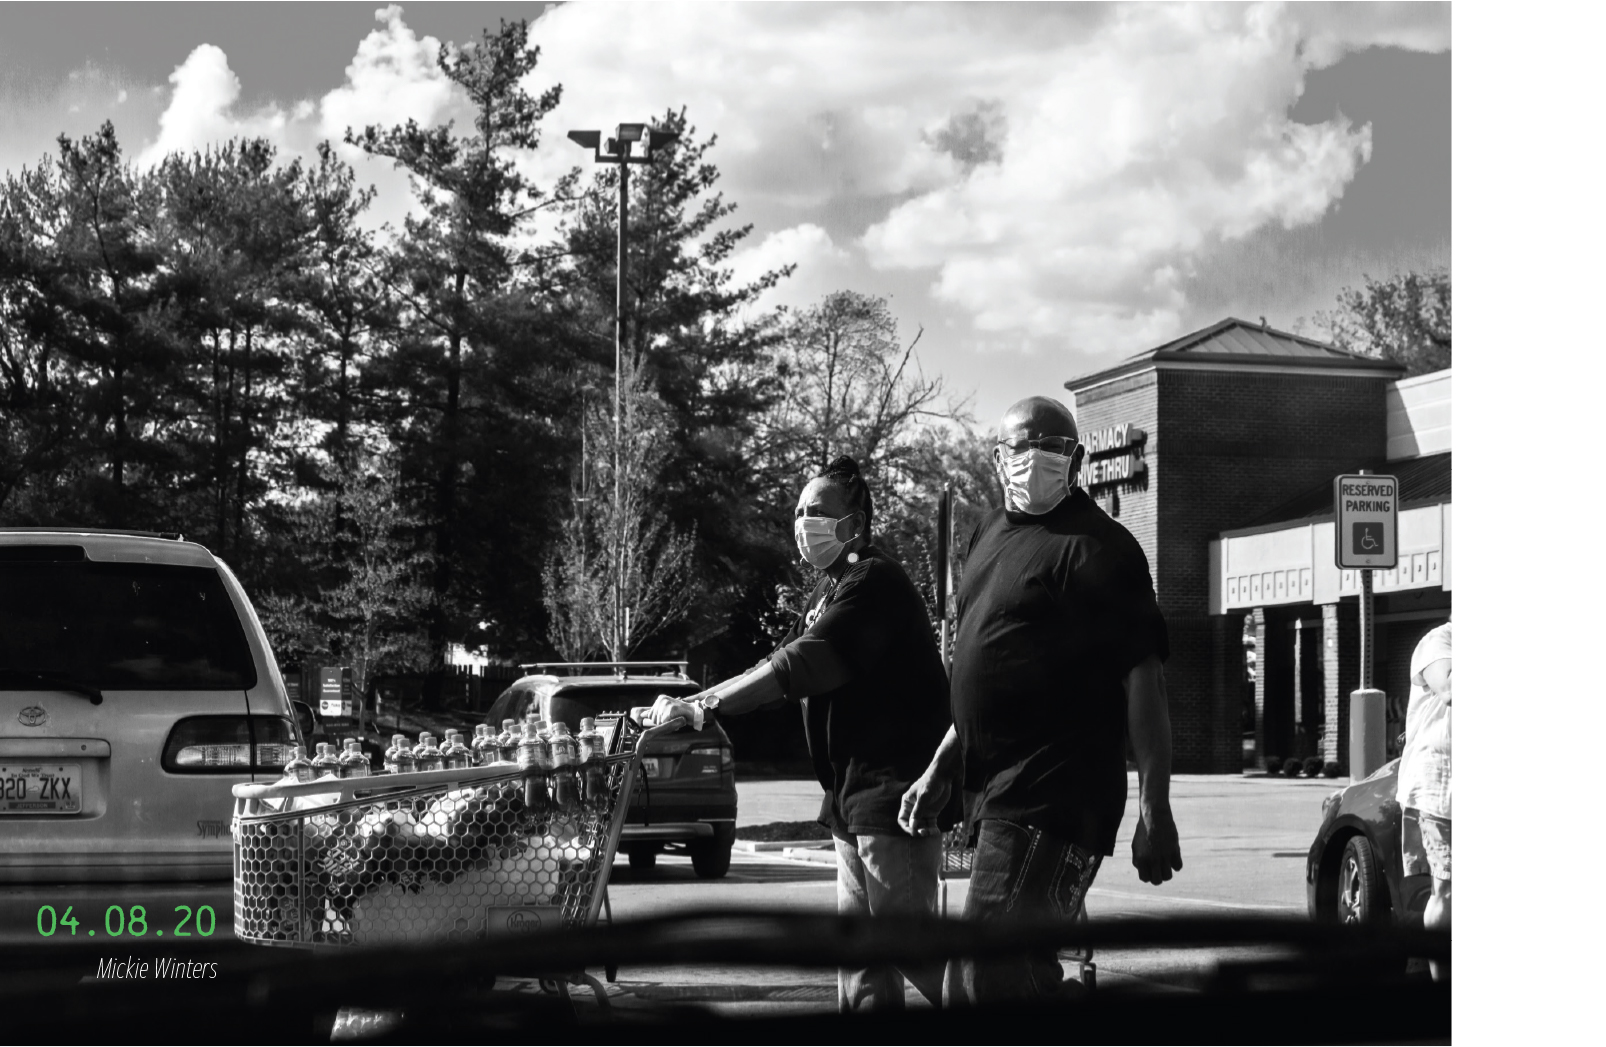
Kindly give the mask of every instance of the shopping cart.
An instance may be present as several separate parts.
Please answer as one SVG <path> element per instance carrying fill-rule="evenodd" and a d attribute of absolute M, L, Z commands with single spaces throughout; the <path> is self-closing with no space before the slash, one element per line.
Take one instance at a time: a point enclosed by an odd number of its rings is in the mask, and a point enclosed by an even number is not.
<path fill-rule="evenodd" d="M 647 738 L 679 728 L 679 720 L 644 730 L 626 716 L 597 717 L 607 753 L 550 791 L 541 773 L 504 764 L 304 783 L 234 785 L 234 929 L 238 939 L 260 945 L 311 948 L 475 940 L 554 927 L 582 927 L 594 924 L 602 907 L 626 812 L 639 775 L 639 750 Z M 583 973 L 563 977 L 586 982 L 605 1001 L 601 984 Z"/>
<path fill-rule="evenodd" d="M 975 851 L 975 827 L 968 818 L 942 835 L 942 857 L 939 876 L 940 913 L 945 917 L 949 915 L 948 898 L 948 881 L 952 878 L 968 878 L 973 870 Z M 1078 963 L 1079 982 L 1089 990 L 1096 988 L 1097 970 L 1092 946 L 1088 945 L 1075 949 L 1063 949 L 1058 954 L 1060 959 Z M 1084 898 L 1075 919 L 1084 923 L 1088 917 Z"/>

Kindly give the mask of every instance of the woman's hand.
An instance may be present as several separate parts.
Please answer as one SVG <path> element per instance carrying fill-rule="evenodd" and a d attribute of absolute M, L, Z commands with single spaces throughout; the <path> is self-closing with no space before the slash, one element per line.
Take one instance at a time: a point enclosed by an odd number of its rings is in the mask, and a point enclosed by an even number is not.
<path fill-rule="evenodd" d="M 654 726 L 668 722 L 678 716 L 684 717 L 688 726 L 695 724 L 700 719 L 701 707 L 694 700 L 678 699 L 665 695 L 659 695 L 647 717 L 648 722 L 647 726 Z"/>

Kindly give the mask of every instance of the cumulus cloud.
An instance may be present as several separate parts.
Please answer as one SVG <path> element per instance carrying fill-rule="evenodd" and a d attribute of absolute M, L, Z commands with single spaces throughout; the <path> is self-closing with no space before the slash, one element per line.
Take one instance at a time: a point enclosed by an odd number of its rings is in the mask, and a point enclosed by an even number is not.
<path fill-rule="evenodd" d="M 880 5 L 578 5 L 549 9 L 532 33 L 545 52 L 531 88 L 565 84 L 564 126 L 604 128 L 685 104 L 698 127 L 719 132 L 724 188 L 752 212 L 791 216 L 788 233 L 823 210 L 849 216 L 855 254 L 884 274 L 925 272 L 937 302 L 962 310 L 988 346 L 1074 345 L 1093 352 L 1178 334 L 1190 275 L 1211 246 L 1269 227 L 1315 223 L 1334 206 L 1371 152 L 1371 130 L 1338 117 L 1320 125 L 1295 124 L 1288 117 L 1309 71 L 1356 49 L 1379 45 L 1438 50 L 1448 46 L 1448 5 Z M 581 159 L 545 149 L 548 175 Z"/>
<path fill-rule="evenodd" d="M 413 119 L 426 126 L 436 121 L 453 100 L 451 84 L 436 64 L 440 41 L 431 36 L 419 37 L 403 22 L 403 9 L 395 4 L 375 12 L 381 27 L 370 32 L 361 42 L 351 63 L 346 67 L 346 82 L 323 97 L 320 108 L 320 129 L 325 136 L 339 142 L 348 127 L 359 131 L 367 125 L 390 126 Z"/>
<path fill-rule="evenodd" d="M 435 63 L 441 42 L 432 36 L 419 37 L 403 20 L 402 8 L 393 4 L 374 12 L 378 25 L 361 40 L 347 69 L 345 82 L 318 99 L 306 98 L 285 104 L 269 103 L 249 113 L 239 109 L 242 86 L 221 48 L 202 43 L 170 74 L 171 94 L 159 118 L 159 133 L 138 155 L 139 164 L 152 165 L 171 152 L 202 149 L 239 137 L 264 137 L 286 157 L 310 157 L 321 139 L 340 143 L 348 127 L 359 130 L 368 125 L 390 126 L 414 119 L 427 126 L 454 115 L 464 101 Z M 386 161 L 364 159 L 357 149 L 341 146 L 347 157 L 380 191 L 370 217 L 377 221 L 397 219 L 409 209 L 406 179 Z"/>
<path fill-rule="evenodd" d="M 803 223 L 767 235 L 755 245 L 734 255 L 728 264 L 736 284 L 752 283 L 765 274 L 792 265 L 797 266 L 792 276 L 765 293 L 755 305 L 760 310 L 783 304 L 796 306 L 808 304 L 843 286 L 850 276 L 850 252 L 838 246 L 823 228 L 813 223 Z"/>
<path fill-rule="evenodd" d="M 241 93 L 240 81 L 229 65 L 227 56 L 221 48 L 203 43 L 195 48 L 168 78 L 173 90 L 167 106 L 160 116 L 158 136 L 138 155 L 137 162 L 143 165 L 157 163 L 169 153 L 199 149 L 239 136 L 265 137 L 278 143 L 284 138 L 289 118 L 287 113 L 277 105 L 270 104 L 250 114 L 238 114 L 233 111 Z"/>
<path fill-rule="evenodd" d="M 531 26 L 543 57 L 528 86 L 533 94 L 563 83 L 563 103 L 526 170 L 544 185 L 587 158 L 560 136 L 567 128 L 607 128 L 685 105 L 701 135 L 717 131 L 721 187 L 768 235 L 732 262 L 740 273 L 798 261 L 798 275 L 771 298 L 791 301 L 840 286 L 923 285 L 937 309 L 963 315 L 979 347 L 1075 346 L 1091 352 L 1138 345 L 1178 333 L 1190 279 L 1213 247 L 1266 229 L 1316 223 L 1337 203 L 1372 149 L 1370 131 L 1339 116 L 1318 125 L 1288 119 L 1309 72 L 1361 47 L 1383 46 L 1442 51 L 1449 43 L 1448 4 L 1134 4 L 1130 5 L 772 4 L 555 5 Z M 395 5 L 375 11 L 377 24 L 357 46 L 343 84 L 322 97 L 240 112 L 241 85 L 220 48 L 202 44 L 173 72 L 169 100 L 145 159 L 246 134 L 264 135 L 288 152 L 308 152 L 321 137 L 339 140 L 346 128 L 462 118 L 464 101 L 435 65 L 439 40 L 413 32 Z M 380 185 L 379 216 L 393 219 L 406 209 L 405 182 L 384 164 L 359 161 L 360 172 Z"/>

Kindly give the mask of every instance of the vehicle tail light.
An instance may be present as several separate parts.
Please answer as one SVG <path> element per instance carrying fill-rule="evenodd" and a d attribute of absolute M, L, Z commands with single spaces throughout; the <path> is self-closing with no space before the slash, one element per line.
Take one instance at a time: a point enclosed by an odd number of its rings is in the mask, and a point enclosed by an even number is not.
<path fill-rule="evenodd" d="M 256 716 L 198 716 L 180 720 L 170 732 L 162 756 L 162 768 L 170 773 L 244 773 L 281 770 L 290 758 L 291 747 L 297 744 L 294 726 L 289 720 L 278 717 Z"/>
<path fill-rule="evenodd" d="M 724 746 L 708 744 L 692 746 L 687 753 L 698 755 L 717 760 L 721 769 L 728 769 L 734 766 L 734 756 L 732 748 Z"/>

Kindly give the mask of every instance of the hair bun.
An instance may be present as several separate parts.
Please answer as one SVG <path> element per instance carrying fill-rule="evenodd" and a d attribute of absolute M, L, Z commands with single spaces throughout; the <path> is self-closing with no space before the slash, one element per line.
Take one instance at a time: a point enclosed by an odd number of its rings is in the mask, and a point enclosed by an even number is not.
<path fill-rule="evenodd" d="M 827 467 L 823 475 L 833 478 L 848 479 L 860 477 L 860 468 L 856 460 L 849 456 L 843 455 L 833 460 Z"/>

